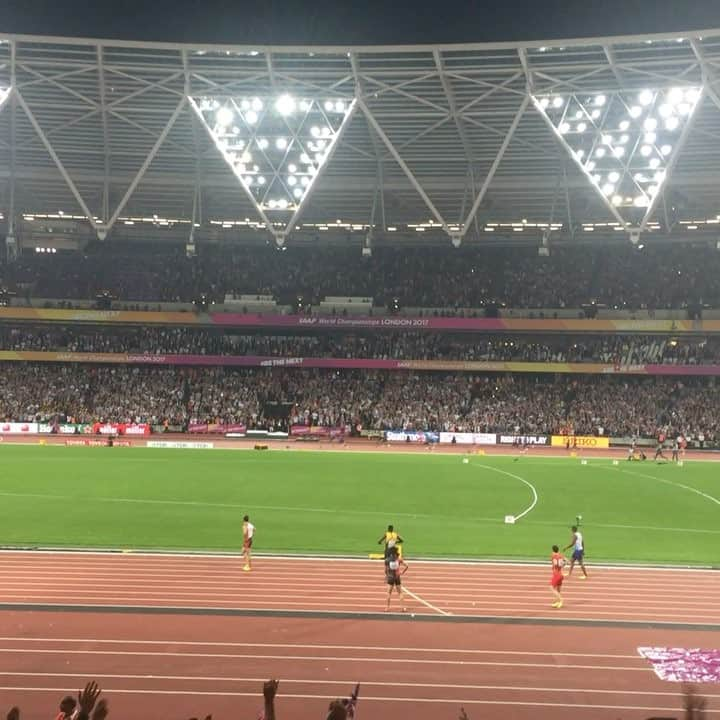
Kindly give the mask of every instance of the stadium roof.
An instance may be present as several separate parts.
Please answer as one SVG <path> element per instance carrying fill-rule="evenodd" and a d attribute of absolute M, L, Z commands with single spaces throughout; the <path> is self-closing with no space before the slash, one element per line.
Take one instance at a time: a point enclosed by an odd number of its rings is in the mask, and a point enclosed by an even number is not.
<path fill-rule="evenodd" d="M 527 42 L 423 46 L 293 47 L 199 45 L 0 35 L 0 195 L 5 223 L 17 217 L 17 232 L 46 215 L 56 222 L 76 222 L 103 238 L 173 231 L 241 235 L 269 223 L 280 242 L 288 234 L 353 233 L 378 237 L 440 237 L 484 241 L 523 232 L 539 239 L 551 228 L 558 238 L 592 232 L 620 237 L 643 228 L 650 236 L 706 236 L 718 222 L 720 167 L 720 29 L 692 33 Z"/>

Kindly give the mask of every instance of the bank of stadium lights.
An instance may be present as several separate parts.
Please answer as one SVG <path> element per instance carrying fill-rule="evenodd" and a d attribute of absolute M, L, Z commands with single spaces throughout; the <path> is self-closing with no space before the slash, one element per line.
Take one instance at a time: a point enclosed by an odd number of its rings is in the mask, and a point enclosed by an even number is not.
<path fill-rule="evenodd" d="M 537 109 L 546 116 L 571 152 L 574 159 L 587 175 L 599 192 L 617 208 L 646 208 L 661 189 L 673 151 L 682 130 L 694 110 L 701 95 L 700 88 L 692 86 L 667 89 L 644 89 L 611 93 L 579 93 L 534 97 Z"/>
<path fill-rule="evenodd" d="M 319 170 L 327 159 L 329 149 L 351 107 L 344 99 L 308 99 L 295 97 L 288 93 L 282 93 L 276 96 L 225 98 L 204 97 L 192 101 L 216 145 L 240 182 L 254 195 L 261 208 L 277 211 L 294 210 L 307 192 Z"/>

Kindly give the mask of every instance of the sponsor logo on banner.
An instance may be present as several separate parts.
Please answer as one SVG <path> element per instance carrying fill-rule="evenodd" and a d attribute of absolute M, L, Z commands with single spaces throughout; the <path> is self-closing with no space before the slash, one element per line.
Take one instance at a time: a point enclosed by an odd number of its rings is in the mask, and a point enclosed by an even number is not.
<path fill-rule="evenodd" d="M 108 447 L 110 441 L 109 439 L 89 438 L 70 438 L 65 440 L 65 446 L 104 447 Z M 131 443 L 127 440 L 113 439 L 112 447 L 130 447 Z"/>
<path fill-rule="evenodd" d="M 6 422 L 4 423 L 0 423 L 0 434 L 38 434 L 38 423 L 28 423 Z"/>
<path fill-rule="evenodd" d="M 609 438 L 606 436 L 588 436 L 566 435 L 553 435 L 551 443 L 553 447 L 562 447 L 581 448 L 597 448 L 604 449 L 609 448 Z"/>
<path fill-rule="evenodd" d="M 385 432 L 385 439 L 390 442 L 432 443 L 436 443 L 439 442 L 439 433 L 435 432 L 417 431 L 409 431 L 394 430 Z"/>
<path fill-rule="evenodd" d="M 150 425 L 143 423 L 139 424 L 131 424 L 125 425 L 123 430 L 123 434 L 128 435 L 150 435 Z"/>
<path fill-rule="evenodd" d="M 443 444 L 449 443 L 453 443 L 453 438 L 456 444 L 494 445 L 497 443 L 496 434 L 480 433 L 453 432 L 441 432 L 439 435 L 439 442 Z"/>
<path fill-rule="evenodd" d="M 550 445 L 550 437 L 543 435 L 498 435 L 499 444 L 508 445 L 516 444 L 533 445 Z"/>
<path fill-rule="evenodd" d="M 151 448 L 161 448 L 184 449 L 213 449 L 214 443 L 210 442 L 194 441 L 146 441 L 146 447 Z"/>

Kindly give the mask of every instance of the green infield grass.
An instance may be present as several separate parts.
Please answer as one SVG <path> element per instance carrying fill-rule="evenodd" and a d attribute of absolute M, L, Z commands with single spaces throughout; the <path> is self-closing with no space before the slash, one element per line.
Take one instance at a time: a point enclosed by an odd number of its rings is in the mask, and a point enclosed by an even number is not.
<path fill-rule="evenodd" d="M 2 469 L 0 477 L 0 546 L 75 547 L 239 551 L 242 515 L 248 513 L 256 527 L 256 552 L 321 553 L 364 555 L 378 551 L 377 539 L 391 522 L 405 539 L 405 556 L 546 559 L 552 544 L 568 545 L 571 525 L 581 514 L 588 560 L 720 565 L 720 491 L 716 463 L 686 462 L 684 466 L 594 459 L 584 465 L 576 458 L 505 457 L 471 456 L 466 464 L 459 455 L 376 453 L 271 452 L 38 446 L 0 446 Z M 514 525 L 504 523 L 505 515 L 519 515 L 533 503 L 532 487 L 537 491 L 537 505 Z"/>

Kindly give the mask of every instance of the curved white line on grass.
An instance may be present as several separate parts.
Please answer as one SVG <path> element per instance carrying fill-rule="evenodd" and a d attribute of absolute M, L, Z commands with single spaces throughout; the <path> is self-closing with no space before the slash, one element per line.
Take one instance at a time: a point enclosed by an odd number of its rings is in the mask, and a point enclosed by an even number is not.
<path fill-rule="evenodd" d="M 533 498 L 532 503 L 524 510 L 519 514 L 515 516 L 515 521 L 519 520 L 531 512 L 537 504 L 538 500 L 538 494 L 533 484 L 518 475 L 499 469 L 495 467 L 482 464 L 476 464 L 475 466 L 487 469 L 506 475 L 523 483 L 530 488 Z"/>
<path fill-rule="evenodd" d="M 719 499 L 696 488 L 686 485 L 682 483 L 674 482 L 668 479 L 628 470 L 620 470 L 621 473 L 634 475 L 653 480 L 677 487 L 687 490 L 705 498 L 720 506 L 720 499 Z"/>

